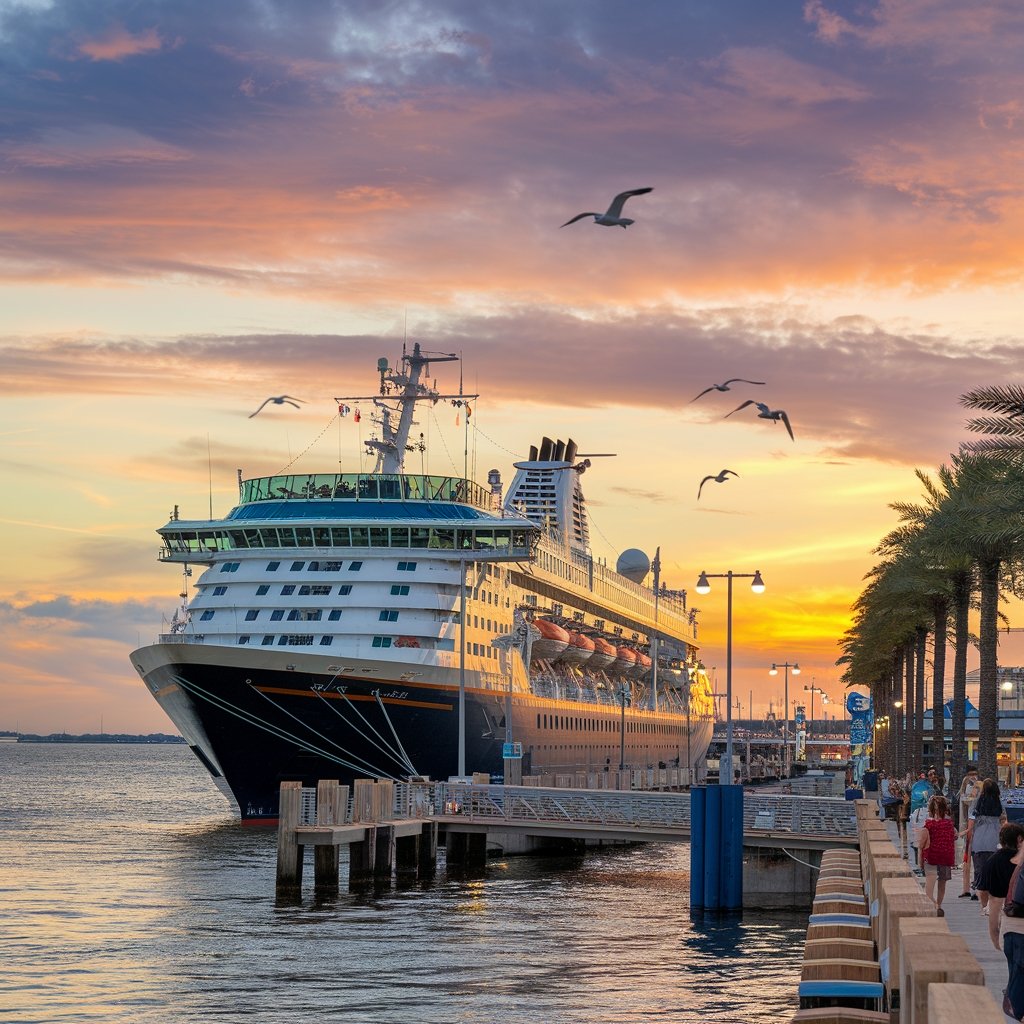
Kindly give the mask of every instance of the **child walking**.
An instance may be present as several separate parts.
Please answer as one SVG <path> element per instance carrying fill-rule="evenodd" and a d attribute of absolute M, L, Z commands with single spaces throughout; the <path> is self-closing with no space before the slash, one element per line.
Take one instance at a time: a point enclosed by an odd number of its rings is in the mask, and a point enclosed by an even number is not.
<path fill-rule="evenodd" d="M 923 804 L 911 812 L 908 827 L 909 838 L 914 857 L 913 867 L 917 874 L 924 874 L 920 848 L 921 834 L 928 816 L 927 806 Z"/>
<path fill-rule="evenodd" d="M 919 843 L 924 863 L 926 895 L 936 904 L 938 916 L 943 917 L 942 903 L 945 895 L 946 882 L 950 880 L 955 857 L 956 830 L 949 815 L 949 804 L 945 797 L 937 795 L 929 800 L 928 807 L 929 815 L 919 836 Z"/>

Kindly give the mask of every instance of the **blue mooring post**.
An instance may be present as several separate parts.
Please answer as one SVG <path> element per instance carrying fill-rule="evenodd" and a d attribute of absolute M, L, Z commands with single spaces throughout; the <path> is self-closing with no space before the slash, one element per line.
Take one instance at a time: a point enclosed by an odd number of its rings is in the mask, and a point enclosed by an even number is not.
<path fill-rule="evenodd" d="M 690 848 L 690 872 L 691 876 L 690 893 L 690 901 L 691 911 L 704 907 L 704 826 L 706 802 L 706 787 L 691 787 L 690 794 L 691 839 Z"/>
<path fill-rule="evenodd" d="M 722 787 L 722 812 L 721 829 L 722 841 L 721 908 L 727 910 L 741 910 L 743 905 L 743 790 L 741 785 L 730 785 Z"/>
<path fill-rule="evenodd" d="M 722 791 L 723 787 L 713 786 L 707 788 L 706 795 L 704 850 L 704 909 L 717 910 L 721 905 L 721 886 L 722 868 L 721 857 Z"/>
<path fill-rule="evenodd" d="M 691 872 L 690 901 L 691 911 L 719 910 L 734 911 L 742 909 L 743 891 L 742 879 L 743 861 L 743 791 L 740 785 L 709 786 L 691 789 Z"/>

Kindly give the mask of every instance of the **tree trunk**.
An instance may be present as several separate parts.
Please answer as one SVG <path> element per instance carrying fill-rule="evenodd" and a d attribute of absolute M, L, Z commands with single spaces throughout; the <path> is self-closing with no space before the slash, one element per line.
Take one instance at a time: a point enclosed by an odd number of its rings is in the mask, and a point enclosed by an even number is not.
<path fill-rule="evenodd" d="M 902 748 L 900 723 L 905 709 L 903 705 L 904 673 L 904 651 L 901 647 L 894 655 L 894 659 L 892 683 L 892 692 L 889 715 L 890 719 L 887 740 L 890 752 L 891 771 L 897 775 L 901 775 L 904 770 L 905 755 Z M 897 702 L 901 704 L 900 708 L 895 706 Z"/>
<path fill-rule="evenodd" d="M 953 584 L 954 624 L 954 657 L 951 724 L 952 748 L 951 782 L 959 789 L 967 768 L 967 750 L 965 729 L 967 658 L 969 643 L 969 624 L 968 620 L 971 591 L 971 581 L 969 572 L 956 573 Z M 958 823 L 962 829 L 964 823 Z"/>
<path fill-rule="evenodd" d="M 944 691 L 944 682 L 946 651 L 946 638 L 948 611 L 948 602 L 944 600 L 936 602 L 933 627 L 934 639 L 932 693 L 932 739 L 931 743 L 933 759 L 941 772 L 946 762 L 945 748 Z M 950 792 L 960 781 L 950 772 Z"/>
<path fill-rule="evenodd" d="M 916 753 L 918 764 L 924 764 L 924 724 L 926 644 L 927 630 L 920 625 L 916 631 L 915 674 L 914 723 L 914 732 L 917 744 Z M 929 764 L 934 764 L 941 774 L 942 768 L 941 751 L 938 757 L 933 756 Z"/>
<path fill-rule="evenodd" d="M 979 561 L 980 581 L 980 615 L 979 638 L 980 670 L 979 677 L 979 774 L 982 779 L 997 778 L 997 759 L 996 755 L 998 723 L 997 640 L 1000 558 L 988 558 Z"/>
<path fill-rule="evenodd" d="M 908 638 L 904 645 L 904 705 L 902 710 L 901 721 L 903 731 L 902 742 L 903 770 L 916 774 L 920 767 L 920 751 L 915 732 L 916 717 L 914 712 L 915 702 L 915 650 L 913 638 Z"/>

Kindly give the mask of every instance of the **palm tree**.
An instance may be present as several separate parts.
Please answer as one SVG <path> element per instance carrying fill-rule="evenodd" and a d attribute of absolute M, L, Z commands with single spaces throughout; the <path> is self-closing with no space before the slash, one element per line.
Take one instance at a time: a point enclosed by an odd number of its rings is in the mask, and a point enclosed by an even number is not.
<path fill-rule="evenodd" d="M 902 570 L 916 593 L 916 600 L 927 617 L 927 627 L 923 622 L 915 632 L 913 653 L 915 673 L 913 706 L 914 726 L 913 734 L 917 744 L 912 750 L 913 757 L 923 757 L 923 724 L 925 685 L 926 642 L 929 631 L 934 637 L 931 756 L 941 764 L 944 758 L 944 678 L 947 623 L 952 593 L 952 585 L 948 569 L 935 554 L 928 526 L 928 511 L 926 507 L 907 503 L 897 503 L 890 506 L 899 512 L 902 523 L 881 541 L 875 552 L 899 560 L 903 566 Z M 932 492 L 935 487 L 926 475 L 917 470 L 919 477 Z"/>
<path fill-rule="evenodd" d="M 969 419 L 966 425 L 971 432 L 995 435 L 980 440 L 966 443 L 961 447 L 964 451 L 974 454 L 983 454 L 1018 461 L 1024 459 L 1024 388 L 1017 385 L 1006 385 L 975 388 L 960 397 L 960 404 L 967 408 L 993 414 Z"/>
<path fill-rule="evenodd" d="M 906 745 L 896 742 L 896 727 L 904 712 L 895 706 L 897 702 L 905 706 L 909 688 L 904 682 L 905 649 L 923 623 L 923 612 L 914 581 L 914 566 L 908 558 L 897 558 L 878 564 L 867 575 L 869 582 L 854 605 L 855 623 L 846 633 L 843 643 L 844 653 L 836 662 L 849 666 L 842 678 L 849 687 L 870 680 L 876 721 L 889 717 L 890 725 L 888 733 L 878 732 L 879 747 L 877 759 L 884 767 L 897 772 L 906 767 Z"/>
<path fill-rule="evenodd" d="M 941 547 L 953 558 L 971 560 L 976 568 L 981 598 L 979 640 L 980 666 L 979 699 L 979 772 L 984 777 L 996 777 L 997 707 L 997 635 L 1001 573 L 1005 565 L 1019 560 L 1024 550 L 1024 463 L 964 451 L 954 457 L 950 469 L 940 470 L 944 492 L 929 516 Z M 966 644 L 958 645 L 958 656 L 966 657 Z"/>

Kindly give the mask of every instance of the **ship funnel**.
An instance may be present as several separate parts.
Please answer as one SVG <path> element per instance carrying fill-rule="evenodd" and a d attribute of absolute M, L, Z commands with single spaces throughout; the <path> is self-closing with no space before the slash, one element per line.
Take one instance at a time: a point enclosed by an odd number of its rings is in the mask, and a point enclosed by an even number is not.
<path fill-rule="evenodd" d="M 491 491 L 492 506 L 495 511 L 500 510 L 502 502 L 502 485 L 500 472 L 496 469 L 491 469 L 488 474 L 488 481 Z"/>
<path fill-rule="evenodd" d="M 571 463 L 575 460 L 577 450 L 577 444 L 570 438 L 566 445 L 564 456 L 564 460 Z"/>
<path fill-rule="evenodd" d="M 539 461 L 544 462 L 551 461 L 552 451 L 554 446 L 552 440 L 546 436 L 542 438 L 539 455 Z"/>
<path fill-rule="evenodd" d="M 528 460 L 532 462 L 538 461 L 538 449 L 536 445 L 531 445 L 529 449 L 529 453 Z"/>
<path fill-rule="evenodd" d="M 565 450 L 565 443 L 559 439 L 556 443 L 553 455 L 553 461 L 561 462 L 564 458 Z"/>

